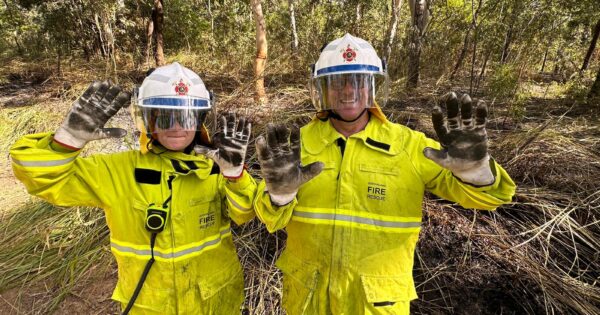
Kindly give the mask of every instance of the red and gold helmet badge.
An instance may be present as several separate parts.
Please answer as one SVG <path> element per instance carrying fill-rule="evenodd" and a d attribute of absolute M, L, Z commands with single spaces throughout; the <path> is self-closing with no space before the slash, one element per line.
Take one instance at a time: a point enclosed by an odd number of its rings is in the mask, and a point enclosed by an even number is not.
<path fill-rule="evenodd" d="M 356 52 L 349 44 L 346 49 L 342 51 L 342 56 L 346 62 L 350 62 L 354 60 L 356 57 Z"/>
<path fill-rule="evenodd" d="M 187 94 L 189 90 L 189 84 L 184 83 L 182 79 L 180 79 L 180 81 L 174 84 L 175 88 L 175 91 L 177 95 L 182 96 L 187 95 Z"/>

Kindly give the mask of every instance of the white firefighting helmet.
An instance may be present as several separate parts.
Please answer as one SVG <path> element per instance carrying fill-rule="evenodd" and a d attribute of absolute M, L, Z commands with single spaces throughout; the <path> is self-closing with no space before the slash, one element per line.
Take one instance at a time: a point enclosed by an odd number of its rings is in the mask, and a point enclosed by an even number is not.
<path fill-rule="evenodd" d="M 166 131 L 173 128 L 180 128 L 181 130 L 198 131 L 202 128 L 202 123 L 206 113 L 212 110 L 213 104 L 211 95 L 198 75 L 189 69 L 182 66 L 176 62 L 158 68 L 145 78 L 141 86 L 135 89 L 133 96 L 135 112 L 136 124 L 141 133 L 149 138 L 154 134 Z"/>
<path fill-rule="evenodd" d="M 349 100 L 353 100 L 355 104 L 362 105 L 366 108 L 376 107 L 376 98 L 383 106 L 387 101 L 388 89 L 388 77 L 385 62 L 378 57 L 374 48 L 366 41 L 346 33 L 343 37 L 336 39 L 325 46 L 312 70 L 310 87 L 312 102 L 318 111 L 333 110 L 347 105 Z"/>

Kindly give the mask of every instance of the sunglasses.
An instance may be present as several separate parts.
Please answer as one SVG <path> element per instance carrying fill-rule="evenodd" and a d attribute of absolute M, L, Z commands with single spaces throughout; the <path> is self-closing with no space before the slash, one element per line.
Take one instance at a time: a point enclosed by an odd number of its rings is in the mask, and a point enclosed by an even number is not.
<path fill-rule="evenodd" d="M 350 74 L 337 74 L 331 75 L 326 77 L 326 82 L 328 87 L 334 90 L 340 90 L 344 89 L 348 84 L 354 89 L 362 89 L 368 86 L 372 80 L 372 74 L 354 73 Z"/>
<path fill-rule="evenodd" d="M 168 129 L 172 128 L 177 124 L 184 129 L 191 130 L 195 130 L 198 124 L 198 121 L 201 116 L 201 111 L 185 110 L 161 109 L 156 109 L 153 113 L 153 117 L 155 121 L 155 127 L 162 129 Z"/>

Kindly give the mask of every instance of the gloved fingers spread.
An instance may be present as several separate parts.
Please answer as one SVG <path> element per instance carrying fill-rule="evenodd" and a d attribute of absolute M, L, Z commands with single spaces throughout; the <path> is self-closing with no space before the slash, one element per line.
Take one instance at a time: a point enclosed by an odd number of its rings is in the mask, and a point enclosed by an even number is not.
<path fill-rule="evenodd" d="M 225 133 L 225 137 L 233 137 L 236 130 L 235 131 L 236 123 L 236 116 L 234 112 L 228 112 L 224 123 L 225 123 L 226 128 L 224 132 Z"/>
<path fill-rule="evenodd" d="M 111 107 L 115 108 L 118 110 L 117 111 L 122 108 L 125 108 L 129 106 L 131 101 L 131 93 L 127 92 L 121 91 L 114 99 L 112 103 L 111 102 Z"/>
<path fill-rule="evenodd" d="M 290 130 L 285 125 L 281 124 L 276 126 L 276 135 L 278 143 L 279 149 L 285 152 L 291 151 L 290 150 L 290 146 L 289 142 Z"/>
<path fill-rule="evenodd" d="M 246 141 L 247 142 L 249 141 L 251 133 L 251 127 L 252 127 L 250 122 L 246 123 L 245 122 L 244 128 L 242 132 L 242 140 Z"/>
<path fill-rule="evenodd" d="M 236 128 L 234 136 L 236 139 L 245 142 L 247 142 L 249 139 L 251 127 L 250 123 L 247 123 L 246 118 L 244 117 L 240 117 L 240 118 L 237 122 Z"/>
<path fill-rule="evenodd" d="M 439 106 L 435 106 L 432 113 L 432 121 L 434 128 L 435 131 L 438 136 L 440 143 L 445 144 L 446 144 L 447 137 L 448 131 L 444 123 L 444 117 L 441 109 Z"/>
<path fill-rule="evenodd" d="M 426 147 L 423 152 L 425 156 L 439 165 L 445 168 L 447 168 L 449 157 L 448 159 L 448 154 L 446 150 L 438 150 L 428 147 Z"/>
<path fill-rule="evenodd" d="M 323 170 L 324 164 L 323 162 L 315 162 L 301 167 L 301 184 L 308 182 L 310 180 L 316 176 Z"/>
<path fill-rule="evenodd" d="M 292 151 L 294 159 L 300 160 L 300 130 L 298 126 L 294 124 L 291 129 L 290 136 L 290 147 Z"/>
<path fill-rule="evenodd" d="M 443 97 L 443 100 L 446 106 L 447 112 L 447 118 L 448 130 L 452 130 L 460 128 L 460 122 L 458 118 L 459 112 L 459 101 L 455 92 L 450 92 Z"/>
<path fill-rule="evenodd" d="M 120 86 L 115 85 L 111 86 L 110 86 L 104 95 L 100 102 L 100 104 L 102 108 L 107 108 L 113 101 L 117 96 L 121 90 Z"/>
<path fill-rule="evenodd" d="M 101 82 L 98 88 L 91 96 L 88 103 L 96 107 L 100 105 L 105 95 L 109 90 L 110 84 L 106 81 L 102 81 L 104 82 Z"/>
<path fill-rule="evenodd" d="M 127 133 L 125 129 L 119 128 L 100 128 L 95 131 L 91 140 L 96 140 L 110 138 L 120 138 L 124 137 Z"/>
<path fill-rule="evenodd" d="M 468 94 L 464 94 L 461 98 L 460 102 L 461 104 L 461 123 L 463 128 L 467 130 L 473 129 L 472 108 L 472 100 Z"/>
<path fill-rule="evenodd" d="M 129 102 L 130 98 L 129 94 L 121 91 L 120 87 L 116 86 L 112 86 L 109 90 L 105 95 L 102 101 L 102 109 L 104 114 L 109 118 L 113 116 L 118 112 L 125 102 Z"/>
<path fill-rule="evenodd" d="M 268 148 L 270 151 L 274 151 L 279 150 L 276 126 L 270 123 L 267 126 L 267 142 Z"/>
<path fill-rule="evenodd" d="M 478 133 L 482 133 L 485 134 L 485 130 L 487 119 L 488 109 L 487 111 L 487 106 L 484 101 L 479 101 L 477 104 L 475 118 L 475 129 Z"/>
<path fill-rule="evenodd" d="M 216 132 L 224 135 L 222 136 L 227 136 L 228 132 L 228 130 L 227 119 L 225 115 L 221 115 L 219 118 L 220 121 L 219 124 L 220 125 L 219 132 Z"/>
<path fill-rule="evenodd" d="M 260 164 L 267 160 L 271 159 L 271 153 L 263 136 L 259 136 L 256 141 L 256 150 Z"/>
<path fill-rule="evenodd" d="M 87 103 L 92 95 L 100 88 L 101 84 L 101 82 L 99 81 L 93 81 L 88 87 L 84 93 L 80 96 L 79 101 L 85 103 Z"/>

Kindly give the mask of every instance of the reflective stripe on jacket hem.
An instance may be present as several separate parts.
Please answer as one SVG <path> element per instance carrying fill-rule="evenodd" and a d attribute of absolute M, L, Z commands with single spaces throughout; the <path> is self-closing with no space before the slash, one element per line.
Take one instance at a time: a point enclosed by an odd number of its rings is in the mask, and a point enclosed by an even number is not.
<path fill-rule="evenodd" d="M 45 167 L 60 166 L 68 163 L 72 161 L 77 157 L 75 156 L 64 159 L 58 160 L 35 161 L 24 161 L 18 160 L 13 157 L 12 160 L 14 163 L 24 167 Z"/>
<path fill-rule="evenodd" d="M 235 207 L 239 210 L 245 212 L 249 211 L 253 208 L 251 207 L 244 207 L 241 205 L 231 197 L 227 194 L 226 197 L 229 202 Z"/>
<path fill-rule="evenodd" d="M 162 249 L 158 247 L 154 247 L 154 256 L 157 261 L 168 261 L 172 260 L 177 261 L 188 259 L 192 257 L 200 255 L 203 251 L 211 249 L 219 245 L 222 239 L 231 235 L 231 231 L 229 226 L 221 228 L 218 235 L 206 238 L 199 242 L 192 243 L 172 249 Z M 142 245 L 142 246 L 124 242 L 122 242 L 111 239 L 111 250 L 116 255 L 124 255 L 138 257 L 144 259 L 149 259 L 151 255 L 150 245 Z"/>
<path fill-rule="evenodd" d="M 324 224 L 345 226 L 353 228 L 391 232 L 405 233 L 410 232 L 419 232 L 421 224 L 421 217 L 410 217 L 388 216 L 347 210 L 324 208 L 296 207 L 293 213 L 292 220 L 312 224 Z"/>

